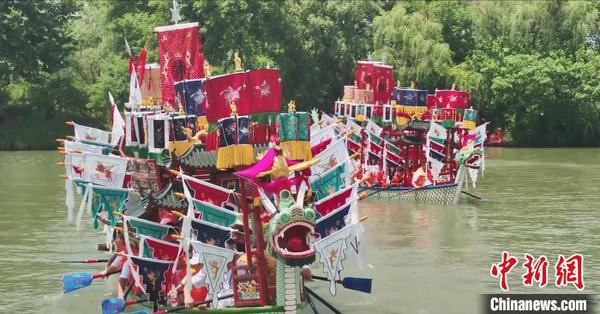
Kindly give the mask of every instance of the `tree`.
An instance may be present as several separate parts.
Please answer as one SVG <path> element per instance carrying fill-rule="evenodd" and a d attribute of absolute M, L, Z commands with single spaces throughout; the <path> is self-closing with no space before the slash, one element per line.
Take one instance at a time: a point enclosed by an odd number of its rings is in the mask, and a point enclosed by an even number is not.
<path fill-rule="evenodd" d="M 401 3 L 395 5 L 393 9 L 375 18 L 374 48 L 376 49 L 376 55 L 384 55 L 387 62 L 394 66 L 397 78 L 406 86 L 408 82 L 415 80 L 421 88 L 432 90 L 446 85 L 447 72 L 452 64 L 451 58 L 452 54 L 447 43 L 443 43 L 442 25 L 429 16 L 427 16 L 421 12 L 408 13 Z"/>

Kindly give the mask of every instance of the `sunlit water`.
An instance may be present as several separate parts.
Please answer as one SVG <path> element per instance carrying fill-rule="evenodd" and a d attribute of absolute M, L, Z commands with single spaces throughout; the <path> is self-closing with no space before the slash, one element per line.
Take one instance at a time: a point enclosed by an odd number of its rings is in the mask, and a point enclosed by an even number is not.
<path fill-rule="evenodd" d="M 480 178 L 475 193 L 485 198 L 481 203 L 463 197 L 459 206 L 437 206 L 373 200 L 361 202 L 362 214 L 370 217 L 365 223 L 366 245 L 365 267 L 360 271 L 352 261 L 345 261 L 345 276 L 371 276 L 374 281 L 373 293 L 368 295 L 339 288 L 335 299 L 327 293 L 327 283 L 313 282 L 308 284 L 346 313 L 479 313 L 479 293 L 499 293 L 498 280 L 488 275 L 491 264 L 499 261 L 502 250 L 507 250 L 520 261 L 509 275 L 510 292 L 536 293 L 575 292 L 574 287 L 554 288 L 554 265 L 558 254 L 569 255 L 579 253 L 584 255 L 586 293 L 598 293 L 597 280 L 600 275 L 598 257 L 600 253 L 600 149 L 512 149 L 492 148 L 485 150 L 488 158 L 484 179 Z M 0 281 L 0 313 L 100 313 L 100 300 L 114 295 L 114 280 L 94 282 L 90 287 L 65 295 L 61 291 L 60 275 L 68 272 L 101 269 L 101 265 L 60 264 L 59 260 L 107 257 L 95 249 L 103 237 L 86 226 L 79 231 L 67 223 L 64 202 L 64 182 L 58 176 L 62 169 L 54 165 L 61 157 L 52 152 L 0 152 Z M 523 253 L 549 256 L 549 285 L 544 289 L 522 286 L 520 277 L 523 273 Z"/>

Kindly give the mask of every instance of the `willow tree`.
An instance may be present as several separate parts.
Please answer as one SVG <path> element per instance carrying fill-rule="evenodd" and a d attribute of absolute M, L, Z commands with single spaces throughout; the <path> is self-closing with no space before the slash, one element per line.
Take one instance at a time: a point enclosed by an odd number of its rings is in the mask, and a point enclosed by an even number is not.
<path fill-rule="evenodd" d="M 387 64 L 394 65 L 396 76 L 404 85 L 412 80 L 416 81 L 418 86 L 432 90 L 437 87 L 443 87 L 447 84 L 446 80 L 447 72 L 452 64 L 452 54 L 448 44 L 443 42 L 442 25 L 435 20 L 433 16 L 427 15 L 420 11 L 412 13 L 408 13 L 402 4 L 396 4 L 392 10 L 374 19 L 374 40 L 375 56 L 384 58 Z"/>

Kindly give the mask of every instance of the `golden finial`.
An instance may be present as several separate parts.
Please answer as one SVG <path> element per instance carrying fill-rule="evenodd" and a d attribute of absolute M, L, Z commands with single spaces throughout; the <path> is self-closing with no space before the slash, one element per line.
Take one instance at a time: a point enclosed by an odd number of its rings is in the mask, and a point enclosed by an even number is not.
<path fill-rule="evenodd" d="M 295 113 L 296 111 L 296 107 L 295 102 L 294 100 L 290 100 L 290 102 L 288 104 L 288 113 Z"/>
<path fill-rule="evenodd" d="M 416 87 L 416 83 L 413 79 L 413 81 L 411 81 L 411 89 L 415 89 Z"/>
<path fill-rule="evenodd" d="M 237 107 L 235 103 L 235 102 L 231 101 L 229 105 L 231 110 L 231 117 L 236 117 L 237 115 Z"/>
<path fill-rule="evenodd" d="M 205 58 L 204 62 L 204 66 L 203 64 L 204 69 L 205 77 L 211 77 L 211 73 L 212 67 Z"/>
<path fill-rule="evenodd" d="M 235 52 L 234 57 L 235 71 L 243 71 L 241 63 L 243 62 L 239 56 L 238 52 Z"/>
<path fill-rule="evenodd" d="M 456 90 L 456 83 L 453 83 L 451 89 L 452 90 Z"/>

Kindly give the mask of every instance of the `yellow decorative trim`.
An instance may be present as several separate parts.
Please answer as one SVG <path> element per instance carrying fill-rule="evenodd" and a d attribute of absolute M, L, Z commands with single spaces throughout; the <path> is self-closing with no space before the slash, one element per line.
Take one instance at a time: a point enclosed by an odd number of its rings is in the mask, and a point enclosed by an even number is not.
<path fill-rule="evenodd" d="M 306 161 L 312 159 L 312 155 L 310 143 L 309 141 L 286 141 L 281 143 L 283 151 L 287 153 L 287 157 L 294 160 L 299 160 Z"/>
<path fill-rule="evenodd" d="M 239 145 L 231 145 L 226 147 L 222 147 L 218 149 L 217 154 L 217 160 L 216 167 L 219 169 L 225 169 L 232 168 L 238 166 L 245 166 L 250 165 L 254 163 L 254 155 L 253 146 L 249 144 L 243 144 Z"/>

